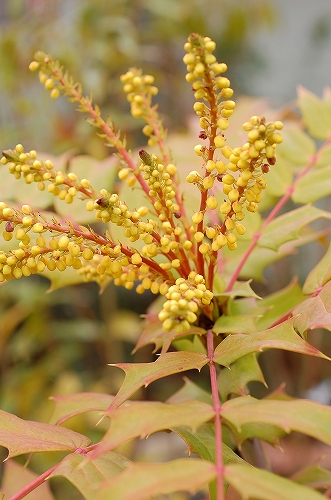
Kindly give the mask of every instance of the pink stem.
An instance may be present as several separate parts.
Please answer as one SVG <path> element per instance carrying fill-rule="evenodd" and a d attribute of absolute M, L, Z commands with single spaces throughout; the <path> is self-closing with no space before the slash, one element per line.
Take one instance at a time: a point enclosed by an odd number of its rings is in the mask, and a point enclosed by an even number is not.
<path fill-rule="evenodd" d="M 10 498 L 9 500 L 20 500 L 22 499 L 39 486 L 47 479 L 58 466 L 60 464 L 56 464 L 56 465 L 52 467 L 42 474 L 35 479 Z"/>
<path fill-rule="evenodd" d="M 211 386 L 213 406 L 215 413 L 215 452 L 216 460 L 217 482 L 217 500 L 224 500 L 224 494 L 223 479 L 224 475 L 222 438 L 221 415 L 221 406 L 218 389 L 216 368 L 213 359 L 214 355 L 213 334 L 210 328 L 207 332 L 207 350 L 209 361 Z"/>

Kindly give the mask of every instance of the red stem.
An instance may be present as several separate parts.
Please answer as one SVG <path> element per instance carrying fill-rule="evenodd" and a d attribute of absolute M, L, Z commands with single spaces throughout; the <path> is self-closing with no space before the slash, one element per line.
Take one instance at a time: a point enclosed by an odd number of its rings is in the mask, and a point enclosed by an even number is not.
<path fill-rule="evenodd" d="M 221 414 L 221 406 L 218 389 L 216 368 L 213 361 L 214 353 L 213 334 L 211 329 L 207 331 L 207 352 L 209 360 L 211 388 L 212 394 L 213 408 L 215 412 L 215 453 L 216 461 L 217 483 L 217 500 L 224 500 L 224 493 L 223 480 L 224 474 L 222 437 Z"/>
<path fill-rule="evenodd" d="M 58 466 L 60 464 L 56 464 L 56 465 L 52 467 L 42 474 L 35 479 L 30 483 L 23 488 L 17 493 L 10 498 L 9 500 L 20 500 L 27 496 L 27 495 L 41 485 L 52 473 Z"/>

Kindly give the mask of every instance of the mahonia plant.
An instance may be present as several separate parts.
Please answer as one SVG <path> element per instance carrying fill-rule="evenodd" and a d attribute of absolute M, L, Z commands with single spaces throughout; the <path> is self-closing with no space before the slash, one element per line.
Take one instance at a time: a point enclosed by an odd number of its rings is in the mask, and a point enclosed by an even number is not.
<path fill-rule="evenodd" d="M 111 119 L 104 120 L 99 109 L 59 63 L 43 52 L 37 52 L 29 70 L 39 72 L 40 81 L 55 99 L 64 94 L 89 116 L 88 121 L 118 157 L 118 176 L 127 190 L 140 191 L 145 204 L 134 208 L 121 197 L 121 189 L 115 192 L 93 188 L 94 179 L 79 178 L 77 173 L 57 169 L 51 160 L 41 160 L 35 150 L 26 151 L 21 143 L 3 153 L 1 164 L 17 179 L 33 185 L 68 204 L 79 198 L 95 216 L 96 226 L 85 226 L 24 204 L 19 206 L 0 202 L 0 219 L 3 224 L 3 248 L 0 252 L 0 281 L 4 282 L 35 274 L 63 273 L 70 267 L 77 272 L 77 280 L 96 281 L 102 289 L 111 282 L 141 294 L 148 290 L 164 298 L 156 314 L 146 314 L 146 326 L 135 348 L 150 344 L 161 350 L 156 361 L 149 363 L 121 363 L 114 365 L 126 372 L 124 382 L 115 396 L 95 393 L 84 393 L 54 397 L 55 411 L 50 424 L 25 421 L 4 411 L 0 412 L 2 430 L 0 444 L 9 450 L 8 458 L 27 453 L 46 451 L 67 451 L 66 457 L 14 495 L 12 500 L 19 500 L 52 477 L 63 476 L 73 483 L 87 499 L 140 500 L 181 492 L 204 491 L 207 499 L 225 499 L 229 485 L 244 499 L 318 499 L 328 495 L 331 485 L 329 474 L 319 466 L 290 480 L 272 473 L 264 463 L 250 463 L 244 452 L 246 440 L 254 440 L 257 448 L 262 440 L 277 445 L 281 437 L 296 430 L 331 445 L 331 409 L 318 403 L 292 398 L 281 391 L 259 400 L 249 395 L 248 383 L 253 380 L 265 383 L 257 358 L 264 349 L 276 348 L 323 358 L 327 357 L 306 341 L 307 331 L 316 328 L 330 329 L 329 313 L 319 314 L 320 309 L 331 310 L 329 250 L 326 257 L 309 274 L 302 289 L 294 282 L 276 294 L 261 300 L 250 286 L 251 279 L 259 278 L 259 270 L 313 238 L 301 234 L 299 230 L 318 219 L 330 220 L 331 214 L 310 204 L 331 192 L 320 172 L 327 172 L 331 132 L 331 99 L 322 104 L 302 89 L 299 104 L 311 136 L 325 141 L 317 151 L 314 140 L 297 127 L 293 129 L 291 139 L 298 153 L 293 166 L 290 162 L 291 148 L 281 145 L 283 122 L 253 116 L 243 124 L 243 142 L 234 148 L 227 145 L 226 134 L 235 105 L 225 63 L 218 62 L 214 54 L 216 44 L 210 38 L 192 33 L 185 44 L 186 79 L 194 93 L 194 109 L 200 124 L 199 142 L 194 148 L 201 167 L 185 175 L 187 189 L 194 189 L 198 204 L 194 207 L 185 203 L 186 188 L 180 182 L 180 172 L 167 147 L 167 134 L 153 99 L 158 93 L 153 77 L 134 67 L 121 77 L 133 117 L 143 120 L 147 146 L 134 156 L 127 147 L 125 138 L 115 127 Z M 127 441 L 169 429 L 179 435 L 198 458 L 182 458 L 164 463 L 135 463 L 114 450 Z M 184 387 L 165 402 L 129 400 L 137 390 L 161 378 L 195 369 L 201 370 L 207 364 L 210 372 L 210 395 L 187 378 Z M 60 425 L 74 415 L 96 410 L 111 423 L 99 443 L 93 443 L 85 436 Z M 317 125 L 315 111 L 328 105 L 330 117 Z M 276 202 L 266 218 L 262 219 L 258 209 L 264 199 L 267 207 Z M 303 205 L 282 215 L 281 211 L 289 199 Z M 268 174 L 275 185 L 268 188 Z"/>

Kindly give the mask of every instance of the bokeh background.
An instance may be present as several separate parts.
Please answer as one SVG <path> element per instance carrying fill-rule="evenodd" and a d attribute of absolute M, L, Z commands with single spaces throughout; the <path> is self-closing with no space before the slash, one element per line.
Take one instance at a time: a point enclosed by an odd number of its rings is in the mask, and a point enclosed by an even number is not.
<path fill-rule="evenodd" d="M 134 65 L 154 75 L 159 89 L 157 100 L 167 128 L 174 134 L 188 134 L 193 98 L 184 77 L 183 45 L 190 32 L 196 31 L 212 37 L 217 43 L 217 58 L 229 65 L 228 73 L 236 96 L 248 95 L 280 110 L 285 117 L 295 113 L 296 88 L 299 83 L 321 96 L 324 88 L 331 85 L 331 3 L 327 0 L 0 0 L 0 148 L 8 149 L 21 142 L 26 148 L 57 155 L 69 151 L 70 155 L 85 154 L 101 160 L 109 156 L 109 150 L 73 106 L 64 99 L 52 101 L 28 66 L 36 50 L 40 49 L 59 59 L 82 84 L 86 94 L 91 93 L 105 115 L 110 114 L 117 127 L 125 131 L 132 148 L 145 145 L 140 122 L 131 118 L 127 102 L 118 77 Z M 45 278 L 35 277 L 0 285 L 0 408 L 24 418 L 48 421 L 53 405 L 47 398 L 52 395 L 86 391 L 116 392 L 122 378 L 121 373 L 106 364 L 121 361 L 149 361 L 155 359 L 151 349 L 143 349 L 131 356 L 131 352 L 141 331 L 141 316 L 154 298 L 147 294 L 142 297 L 109 286 L 101 296 L 95 284 L 74 285 L 47 294 L 49 283 Z M 262 359 L 270 389 L 274 389 L 285 380 L 289 394 L 297 396 L 307 395 L 330 404 L 331 375 L 329 366 L 320 360 L 300 357 L 287 353 L 275 353 Z M 264 291 L 271 290 L 276 276 L 275 287 L 287 285 L 289 275 L 305 276 L 308 255 L 290 259 L 258 286 Z M 183 381 L 175 376 L 170 383 L 155 383 L 143 397 L 165 399 Z M 98 432 L 88 418 L 80 417 L 70 423 L 74 429 L 98 438 Z M 65 498 L 80 499 L 79 494 L 59 481 L 55 487 L 58 497 L 64 492 Z M 330 354 L 331 348 L 327 333 L 314 333 L 318 347 Z M 323 252 L 322 247 L 309 253 L 309 269 Z M 7 186 L 0 182 L 0 199 Z M 251 387 L 259 395 L 262 388 Z M 287 463 L 283 473 L 291 473 Z M 171 451 L 161 448 L 165 456 Z M 41 466 L 36 458 L 35 469 Z"/>

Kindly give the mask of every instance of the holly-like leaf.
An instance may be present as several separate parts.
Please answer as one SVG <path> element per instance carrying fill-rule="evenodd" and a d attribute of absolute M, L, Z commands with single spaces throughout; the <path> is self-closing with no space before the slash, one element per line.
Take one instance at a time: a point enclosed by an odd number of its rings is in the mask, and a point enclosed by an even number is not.
<path fill-rule="evenodd" d="M 229 367 L 232 363 L 246 355 L 256 352 L 261 352 L 267 349 L 280 349 L 328 359 L 324 354 L 301 338 L 295 331 L 293 326 L 295 319 L 292 318 L 272 328 L 259 332 L 248 335 L 242 334 L 230 335 L 223 340 L 215 349 L 214 361 L 224 366 Z"/>
<path fill-rule="evenodd" d="M 251 287 L 252 278 L 248 281 L 244 282 L 240 281 L 235 283 L 231 290 L 227 291 L 228 292 L 223 292 L 218 295 L 217 296 L 220 301 L 223 297 L 227 298 L 228 297 L 250 297 L 259 298 L 259 297 L 254 291 Z"/>
<path fill-rule="evenodd" d="M 307 205 L 291 211 L 279 216 L 267 225 L 263 232 L 261 237 L 258 242 L 258 246 L 268 248 L 277 251 L 281 245 L 289 241 L 297 239 L 299 235 L 300 229 L 314 221 L 321 218 L 331 219 L 331 213 L 324 211 L 312 206 Z"/>
<path fill-rule="evenodd" d="M 312 203 L 327 196 L 331 194 L 331 183 L 326 181 L 326 179 L 330 179 L 331 173 L 331 165 L 327 166 L 322 169 L 313 169 L 304 176 L 299 179 L 291 196 L 294 203 L 298 203 L 303 204 L 308 203 Z"/>
<path fill-rule="evenodd" d="M 124 363 L 112 364 L 109 366 L 114 366 L 122 369 L 125 373 L 125 378 L 122 385 L 113 400 L 111 407 L 117 407 L 129 398 L 135 392 L 140 388 L 144 386 L 146 387 L 152 382 L 159 379 L 173 374 L 182 372 L 193 369 L 200 369 L 209 362 L 208 358 L 204 353 L 184 352 L 170 352 L 162 354 L 155 362 L 147 363 Z"/>
<path fill-rule="evenodd" d="M 310 488 L 297 484 L 290 480 L 276 475 L 268 471 L 250 467 L 243 464 L 230 464 L 225 467 L 225 472 L 224 476 L 226 481 L 240 494 L 243 500 L 255 499 L 264 500 L 292 500 L 296 499 L 305 500 L 322 500 L 326 497 Z"/>
<path fill-rule="evenodd" d="M 222 404 L 222 415 L 224 420 L 230 428 L 234 428 L 240 433 L 245 431 L 245 426 L 252 424 L 259 425 L 270 425 L 278 427 L 287 433 L 295 431 L 300 432 L 325 443 L 331 447 L 331 408 L 313 401 L 297 399 L 287 400 L 279 400 L 267 399 L 259 400 L 249 396 L 235 398 Z"/>
<path fill-rule="evenodd" d="M 239 359 L 231 365 L 231 369 L 225 369 L 221 371 L 218 377 L 218 386 L 222 400 L 224 401 L 228 398 L 229 394 L 245 395 L 247 392 L 247 384 L 252 381 L 258 381 L 266 385 L 264 377 L 257 360 L 256 353 L 251 353 Z"/>
<path fill-rule="evenodd" d="M 314 167 L 321 168 L 331 165 L 331 145 L 328 143 L 323 144 L 323 145 L 318 152 L 318 156 Z"/>
<path fill-rule="evenodd" d="M 329 136 L 331 132 L 331 103 L 325 99 L 321 100 L 315 95 L 300 85 L 298 91 L 298 100 L 297 104 L 301 112 L 305 124 L 310 134 L 317 139 L 326 140 Z"/>
<path fill-rule="evenodd" d="M 209 462 L 196 459 L 179 459 L 171 462 L 157 464 L 143 463 L 141 464 L 137 463 L 129 465 L 124 472 L 110 480 L 108 483 L 99 489 L 95 496 L 95 500 L 114 500 L 125 499 L 144 500 L 159 495 L 164 495 L 179 491 L 186 491 L 193 493 L 205 486 L 215 477 L 215 466 Z"/>
<path fill-rule="evenodd" d="M 35 480 L 39 476 L 37 474 L 26 467 L 10 459 L 5 462 L 1 482 L 1 489 L 5 497 L 9 499 L 28 484 Z M 45 482 L 26 496 L 27 500 L 54 500 L 54 497 L 50 489 L 49 483 Z M 4 498 L 0 494 L 0 499 Z"/>
<path fill-rule="evenodd" d="M 290 479 L 295 482 L 301 484 L 317 489 L 327 489 L 331 487 L 331 471 L 327 470 L 317 463 L 312 463 L 303 469 L 299 471 L 292 475 Z"/>
<path fill-rule="evenodd" d="M 198 401 L 191 400 L 182 403 L 172 404 L 157 402 L 136 401 L 124 403 L 121 407 L 108 411 L 106 415 L 110 418 L 111 422 L 110 427 L 98 445 L 90 454 L 95 457 L 115 448 L 124 442 L 138 437 L 145 438 L 151 434 L 159 431 L 171 429 L 173 427 L 183 426 L 192 428 L 194 431 L 202 424 L 213 418 L 214 414 L 213 408 L 208 404 Z"/>
<path fill-rule="evenodd" d="M 311 271 L 308 275 L 304 284 L 303 289 L 303 293 L 307 295 L 313 294 L 323 286 L 329 281 L 331 280 L 331 243 L 326 253 L 323 257 L 318 263 Z"/>
<path fill-rule="evenodd" d="M 202 388 L 186 377 L 182 377 L 184 378 L 184 385 L 176 392 L 169 397 L 166 402 L 172 404 L 176 404 L 194 399 L 200 401 L 204 402 L 211 405 L 211 394 Z"/>
<path fill-rule="evenodd" d="M 86 455 L 78 453 L 71 454 L 64 458 L 57 468 L 53 472 L 50 477 L 64 477 L 72 483 L 80 492 L 86 500 L 95 500 L 96 494 L 100 486 L 113 477 L 121 473 L 131 462 L 126 458 L 114 452 L 110 452 L 100 457 L 91 459 L 90 454 Z"/>
<path fill-rule="evenodd" d="M 297 316 L 294 322 L 294 327 L 305 337 L 308 331 L 319 328 L 324 328 L 331 332 L 331 281 L 329 281 L 320 291 L 317 296 L 307 299 L 299 305 L 293 310 L 293 315 Z"/>
<path fill-rule="evenodd" d="M 105 411 L 110 405 L 114 397 L 103 393 L 98 393 L 86 392 L 84 393 L 80 393 L 56 396 L 51 397 L 55 404 L 55 408 L 52 416 L 50 420 L 50 423 L 59 425 L 76 415 L 91 411 Z"/>
<path fill-rule="evenodd" d="M 47 451 L 74 451 L 78 448 L 84 448 L 90 444 L 90 440 L 83 435 L 65 428 L 43 423 L 22 420 L 16 416 L 4 411 L 0 410 L 0 445 L 8 449 L 8 458 L 27 453 Z"/>

